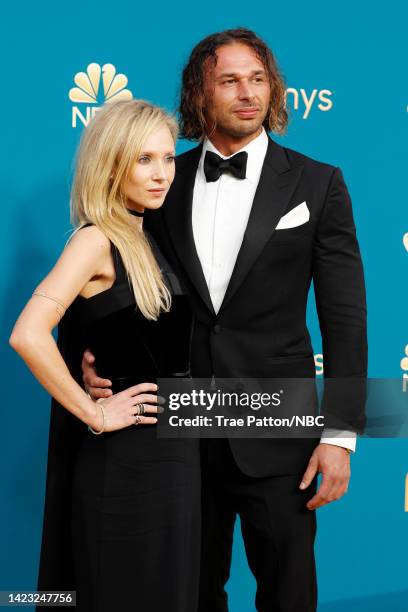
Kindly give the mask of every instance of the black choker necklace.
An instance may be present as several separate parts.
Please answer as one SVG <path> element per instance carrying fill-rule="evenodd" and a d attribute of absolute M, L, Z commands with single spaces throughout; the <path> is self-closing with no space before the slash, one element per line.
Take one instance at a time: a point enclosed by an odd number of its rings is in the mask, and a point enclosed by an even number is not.
<path fill-rule="evenodd" d="M 127 210 L 131 215 L 139 217 L 143 217 L 144 216 L 144 212 L 140 212 L 133 209 L 127 209 Z"/>

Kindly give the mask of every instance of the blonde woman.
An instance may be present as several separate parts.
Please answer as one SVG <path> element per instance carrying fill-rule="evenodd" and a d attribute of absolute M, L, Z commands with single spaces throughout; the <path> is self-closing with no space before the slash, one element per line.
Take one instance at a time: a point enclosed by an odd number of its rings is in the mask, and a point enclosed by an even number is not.
<path fill-rule="evenodd" d="M 160 376 L 188 375 L 191 314 L 186 294 L 153 240 L 143 229 L 143 212 L 160 208 L 174 178 L 177 129 L 174 119 L 148 102 L 131 100 L 104 106 L 84 133 L 79 149 L 71 201 L 75 230 L 52 271 L 40 282 L 16 323 L 9 341 L 53 398 L 51 418 L 44 523 L 38 588 L 42 590 L 76 590 L 77 609 L 85 611 L 192 612 L 196 609 L 196 596 L 199 573 L 199 497 L 200 485 L 198 441 L 157 438 L 157 424 L 162 409 L 155 382 Z M 95 403 L 81 385 L 81 357 L 87 346 L 96 357 L 100 375 L 111 379 L 113 395 Z M 51 332 L 58 325 L 58 344 Z"/>

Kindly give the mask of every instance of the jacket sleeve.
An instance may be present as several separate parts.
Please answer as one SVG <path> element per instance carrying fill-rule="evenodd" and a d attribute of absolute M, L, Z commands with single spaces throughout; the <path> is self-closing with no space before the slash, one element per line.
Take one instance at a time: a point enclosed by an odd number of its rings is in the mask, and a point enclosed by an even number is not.
<path fill-rule="evenodd" d="M 367 331 L 366 326 L 367 308 L 363 268 L 353 216 L 351 200 L 340 168 L 335 168 L 332 174 L 315 235 L 313 259 L 313 279 L 320 329 L 322 337 L 325 381 L 322 405 L 322 412 L 325 416 L 325 426 L 340 429 L 362 432 L 365 422 L 365 407 L 367 364 Z"/>

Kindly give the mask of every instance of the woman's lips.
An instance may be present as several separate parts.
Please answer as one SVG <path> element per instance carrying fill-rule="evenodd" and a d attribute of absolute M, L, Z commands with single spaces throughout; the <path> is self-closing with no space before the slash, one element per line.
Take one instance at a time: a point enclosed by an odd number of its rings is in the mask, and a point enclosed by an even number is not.
<path fill-rule="evenodd" d="M 158 195 L 159 195 L 165 192 L 165 189 L 149 189 L 148 191 L 151 193 Z"/>

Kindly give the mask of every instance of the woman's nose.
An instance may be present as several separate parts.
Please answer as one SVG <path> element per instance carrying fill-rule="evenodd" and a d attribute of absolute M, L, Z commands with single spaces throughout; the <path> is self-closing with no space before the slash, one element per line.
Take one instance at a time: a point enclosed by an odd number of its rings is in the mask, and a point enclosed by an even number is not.
<path fill-rule="evenodd" d="M 161 181 L 166 179 L 166 173 L 163 165 L 161 164 L 157 164 L 154 169 L 152 176 L 153 180 L 159 180 Z"/>

